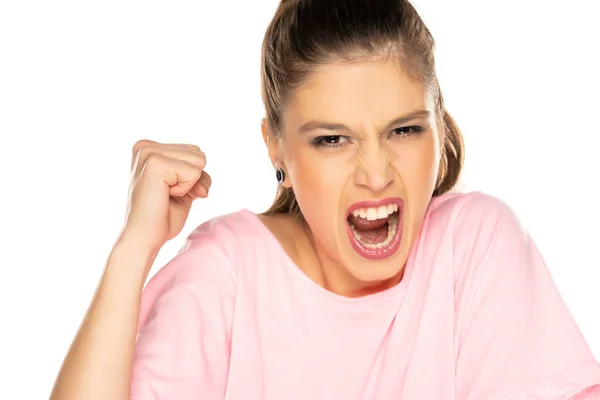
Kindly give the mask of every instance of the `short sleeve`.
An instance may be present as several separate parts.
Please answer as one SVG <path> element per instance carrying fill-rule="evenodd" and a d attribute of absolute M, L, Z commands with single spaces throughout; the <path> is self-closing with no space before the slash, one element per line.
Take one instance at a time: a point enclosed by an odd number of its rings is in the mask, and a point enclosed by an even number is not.
<path fill-rule="evenodd" d="M 600 399 L 600 368 L 561 297 L 546 265 L 536 246 L 515 215 L 506 205 L 493 197 L 481 194 L 465 201 L 456 222 L 454 250 L 457 273 L 455 289 L 455 306 L 457 319 L 455 332 L 457 400 L 516 400 L 537 399 L 541 400 Z"/>
<path fill-rule="evenodd" d="M 229 361 L 229 351 L 234 300 L 234 278 L 228 265 L 227 257 L 209 237 L 188 238 L 185 248 L 150 280 L 143 291 L 137 338 L 134 355 L 131 386 L 131 400 L 181 400 L 194 399 L 211 400 L 224 399 Z"/>

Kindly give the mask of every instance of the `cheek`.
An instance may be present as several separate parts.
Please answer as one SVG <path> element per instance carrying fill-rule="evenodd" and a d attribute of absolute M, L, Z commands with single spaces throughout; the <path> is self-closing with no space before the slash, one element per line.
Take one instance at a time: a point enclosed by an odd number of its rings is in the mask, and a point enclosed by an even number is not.
<path fill-rule="evenodd" d="M 306 214 L 315 212 L 326 213 L 332 213 L 332 207 L 338 207 L 344 183 L 348 180 L 347 173 L 337 158 L 324 156 L 317 151 L 312 149 L 304 149 L 297 152 L 293 162 L 290 166 L 290 172 L 293 186 L 298 200 Z"/>
<path fill-rule="evenodd" d="M 406 219 L 403 226 L 416 235 L 420 230 L 421 225 L 432 195 L 437 180 L 439 165 L 439 149 L 437 140 L 430 138 L 420 143 L 409 152 L 404 152 L 403 156 L 397 158 L 396 168 L 402 180 L 407 198 L 406 209 Z"/>
<path fill-rule="evenodd" d="M 407 194 L 409 198 L 413 197 L 424 198 L 429 202 L 429 198 L 434 189 L 438 174 L 439 164 L 439 147 L 438 142 L 431 134 L 413 146 L 403 148 L 397 152 L 394 162 L 395 168 L 400 176 Z"/>
<path fill-rule="evenodd" d="M 290 166 L 291 181 L 298 202 L 306 220 L 310 226 L 313 233 L 320 243 L 328 247 L 335 246 L 336 235 L 330 234 L 337 231 L 341 225 L 342 219 L 340 212 L 342 212 L 345 189 L 351 180 L 351 170 L 340 157 L 324 155 L 313 149 L 303 149 L 296 152 L 293 162 Z"/>

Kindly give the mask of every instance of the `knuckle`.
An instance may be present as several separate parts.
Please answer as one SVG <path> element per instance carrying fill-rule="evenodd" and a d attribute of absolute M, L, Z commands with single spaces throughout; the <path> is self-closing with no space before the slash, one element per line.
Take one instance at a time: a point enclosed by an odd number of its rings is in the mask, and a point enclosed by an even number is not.
<path fill-rule="evenodd" d="M 150 141 L 146 139 L 142 139 L 135 142 L 132 148 L 132 151 L 134 155 L 138 153 L 139 151 L 150 143 Z"/>
<path fill-rule="evenodd" d="M 150 142 L 138 150 L 137 156 L 138 158 L 138 163 L 141 165 L 145 165 L 150 157 L 154 160 L 153 163 L 155 163 L 159 160 L 164 160 L 165 156 L 161 152 L 160 146 Z"/>
<path fill-rule="evenodd" d="M 206 161 L 205 157 L 199 157 L 197 160 L 197 166 L 201 169 L 203 169 L 206 165 Z"/>
<path fill-rule="evenodd" d="M 188 166 L 183 168 L 178 171 L 178 175 L 185 181 L 194 183 L 198 181 L 200 177 L 201 171 L 200 169 Z"/>
<path fill-rule="evenodd" d="M 160 166 L 163 162 L 163 158 L 160 154 L 156 153 L 152 153 L 148 155 L 148 156 L 145 160 L 144 167 L 148 169 L 155 170 L 160 167 Z"/>
<path fill-rule="evenodd" d="M 140 160 L 144 161 L 145 160 L 149 157 L 154 154 L 158 154 L 152 149 L 151 145 L 147 144 L 139 149 L 137 154 L 139 155 Z"/>

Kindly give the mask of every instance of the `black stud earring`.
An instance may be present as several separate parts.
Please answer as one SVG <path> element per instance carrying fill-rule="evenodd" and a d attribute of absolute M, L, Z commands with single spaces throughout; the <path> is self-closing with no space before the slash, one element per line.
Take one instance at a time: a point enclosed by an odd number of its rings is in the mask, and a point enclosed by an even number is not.
<path fill-rule="evenodd" d="M 276 171 L 276 177 L 278 184 L 282 185 L 285 180 L 285 173 L 281 168 L 277 168 Z"/>

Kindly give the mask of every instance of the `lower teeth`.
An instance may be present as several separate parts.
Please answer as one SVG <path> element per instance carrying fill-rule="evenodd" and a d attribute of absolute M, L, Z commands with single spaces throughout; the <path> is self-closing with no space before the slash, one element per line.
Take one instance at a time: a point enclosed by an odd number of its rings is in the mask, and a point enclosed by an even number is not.
<path fill-rule="evenodd" d="M 386 238 L 383 242 L 375 244 L 365 243 L 361 238 L 360 234 L 356 232 L 354 225 L 349 224 L 352 232 L 354 236 L 365 248 L 374 250 L 383 248 L 389 245 L 396 234 L 398 227 L 399 217 L 397 213 L 393 213 L 390 217 L 388 221 L 388 234 Z"/>

